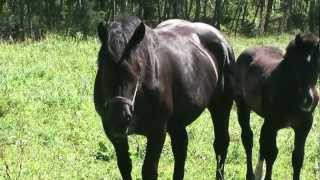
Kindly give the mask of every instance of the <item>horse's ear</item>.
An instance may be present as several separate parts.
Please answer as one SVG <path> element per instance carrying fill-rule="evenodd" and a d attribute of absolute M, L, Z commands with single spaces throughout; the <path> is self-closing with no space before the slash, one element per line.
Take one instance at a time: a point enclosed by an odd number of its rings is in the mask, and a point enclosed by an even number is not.
<path fill-rule="evenodd" d="M 297 45 L 301 45 L 303 41 L 303 40 L 300 33 L 296 35 L 295 40 L 295 44 Z"/>
<path fill-rule="evenodd" d="M 135 30 L 124 50 L 123 55 L 122 57 L 124 58 L 128 56 L 129 56 L 131 50 L 138 44 L 142 41 L 145 35 L 145 26 L 143 22 L 141 22 Z"/>
<path fill-rule="evenodd" d="M 141 22 L 137 28 L 136 27 L 135 31 L 132 36 L 127 45 L 128 47 L 129 45 L 129 49 L 130 49 L 136 45 L 141 41 L 142 41 L 145 35 L 145 26 L 143 22 Z"/>
<path fill-rule="evenodd" d="M 97 28 L 98 36 L 100 40 L 101 43 L 104 43 L 107 39 L 107 29 L 104 23 L 100 22 L 102 23 L 99 23 Z"/>

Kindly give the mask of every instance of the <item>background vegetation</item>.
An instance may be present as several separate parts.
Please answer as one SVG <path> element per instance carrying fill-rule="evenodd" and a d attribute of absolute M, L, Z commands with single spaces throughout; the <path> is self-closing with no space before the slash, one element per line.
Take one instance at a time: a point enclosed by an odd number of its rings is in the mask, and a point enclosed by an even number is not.
<path fill-rule="evenodd" d="M 49 35 L 47 39 L 39 42 L 27 41 L 20 43 L 14 43 L 0 42 L 0 179 L 121 179 L 116 163 L 113 147 L 104 134 L 100 120 L 93 107 L 93 86 L 96 70 L 96 57 L 99 46 L 98 40 L 90 37 L 86 40 L 82 40 L 78 37 L 73 38 L 53 35 Z M 214 179 L 215 161 L 212 144 L 214 138 L 212 134 L 212 123 L 208 112 L 204 112 L 195 123 L 188 127 L 189 140 L 188 156 L 186 166 L 186 179 Z M 230 121 L 230 133 L 231 139 L 226 166 L 226 179 L 245 179 L 245 154 L 241 142 L 240 129 L 235 111 L 233 109 Z M 320 180 L 320 112 L 318 107 L 314 113 L 315 117 L 314 124 L 307 140 L 306 153 L 302 175 L 303 179 Z M 293 148 L 293 130 L 286 129 L 279 132 L 278 139 L 279 154 L 274 169 L 274 179 L 290 179 L 292 174 L 291 165 L 291 152 Z M 270 44 L 284 48 L 295 35 L 264 36 L 257 38 L 229 37 L 237 55 L 244 49 L 252 45 Z M 145 138 L 140 136 L 130 136 L 130 150 L 133 161 L 133 173 L 134 179 L 141 179 L 141 168 L 145 152 Z M 170 138 L 167 136 L 159 167 L 159 179 L 171 179 L 173 167 L 173 158 L 170 145 Z M 254 130 L 254 165 L 257 161 L 258 141 L 259 133 L 262 122 L 261 118 L 253 114 L 251 124 Z"/>
<path fill-rule="evenodd" d="M 194 21 L 200 21 L 208 23 L 224 30 L 224 32 L 233 33 L 241 33 L 252 36 L 268 33 L 279 33 L 299 29 L 303 31 L 309 31 L 320 34 L 319 23 L 320 0 L 0 0 L 0 34 L 2 39 L 24 40 L 26 38 L 40 39 L 44 37 L 45 32 L 57 32 L 69 35 L 74 35 L 80 32 L 86 37 L 86 35 L 95 33 L 97 22 L 103 21 L 110 22 L 117 16 L 126 14 L 131 15 L 135 15 L 141 18 L 149 25 L 153 26 L 166 19 L 173 18 L 179 18 Z"/>

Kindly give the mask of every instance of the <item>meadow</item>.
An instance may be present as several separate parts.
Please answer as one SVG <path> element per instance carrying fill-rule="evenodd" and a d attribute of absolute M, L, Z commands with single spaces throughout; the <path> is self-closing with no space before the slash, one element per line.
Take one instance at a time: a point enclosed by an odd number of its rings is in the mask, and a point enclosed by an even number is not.
<path fill-rule="evenodd" d="M 100 119 L 94 110 L 93 101 L 93 86 L 96 70 L 96 59 L 100 41 L 93 37 L 83 40 L 55 35 L 50 35 L 47 39 L 39 42 L 28 41 L 21 43 L 12 43 L 0 42 L 0 179 L 121 179 L 116 163 L 113 147 L 104 134 Z M 201 180 L 214 179 L 216 163 L 212 143 L 214 139 L 212 124 L 209 114 L 206 110 L 188 129 L 189 143 L 185 174 L 187 180 L 197 179 Z M 226 179 L 245 179 L 246 166 L 245 161 L 245 155 L 240 136 L 241 131 L 237 121 L 237 116 L 233 107 L 230 120 L 230 144 L 225 169 Z M 312 129 L 307 140 L 304 163 L 301 177 L 305 180 L 320 180 L 320 111 L 318 107 L 314 112 L 315 119 Z M 284 129 L 279 132 L 277 140 L 279 151 L 278 158 L 275 163 L 273 174 L 273 179 L 291 179 L 292 175 L 291 160 L 294 132 L 290 129 Z M 273 45 L 284 49 L 293 35 L 286 34 L 255 38 L 235 37 L 231 36 L 229 39 L 237 55 L 247 47 L 255 45 Z M 129 137 L 131 157 L 133 161 L 133 179 L 141 179 L 141 168 L 145 152 L 145 137 L 133 135 Z M 174 164 L 170 143 L 170 138 L 167 136 L 159 165 L 159 179 L 171 179 Z M 252 113 L 251 125 L 254 131 L 254 166 L 257 161 L 259 144 L 258 142 L 262 119 L 256 115 Z"/>

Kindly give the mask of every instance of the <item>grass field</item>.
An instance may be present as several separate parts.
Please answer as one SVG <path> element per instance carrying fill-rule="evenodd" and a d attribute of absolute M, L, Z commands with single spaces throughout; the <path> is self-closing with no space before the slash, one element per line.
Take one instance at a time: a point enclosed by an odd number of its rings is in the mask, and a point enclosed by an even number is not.
<path fill-rule="evenodd" d="M 100 120 L 94 109 L 92 96 L 96 67 L 96 57 L 100 42 L 93 38 L 83 41 L 51 35 L 47 40 L 40 42 L 27 42 L 16 44 L 0 43 L 0 179 L 121 179 L 115 160 L 115 154 L 110 142 L 105 137 Z M 212 143 L 214 138 L 212 132 L 212 123 L 208 112 L 204 112 L 193 124 L 188 127 L 189 141 L 188 156 L 186 164 L 185 176 L 187 180 L 197 179 L 202 180 L 213 179 L 215 174 L 215 159 Z M 245 179 L 245 154 L 241 142 L 240 131 L 235 110 L 233 109 L 230 121 L 230 134 L 231 138 L 225 172 L 227 179 Z M 314 113 L 315 120 L 306 145 L 306 153 L 302 175 L 304 180 L 320 180 L 320 112 L 318 107 Z M 275 163 L 273 174 L 274 179 L 288 179 L 292 177 L 291 158 L 291 152 L 293 148 L 293 131 L 289 129 L 280 130 L 277 140 L 279 149 L 278 159 Z M 274 45 L 284 49 L 293 35 L 281 35 L 252 39 L 232 36 L 230 40 L 237 56 L 245 48 L 255 45 Z M 146 139 L 140 136 L 130 136 L 130 150 L 133 163 L 133 179 L 141 179 L 141 168 L 145 152 L 144 148 Z M 173 158 L 170 145 L 170 138 L 167 137 L 159 165 L 159 179 L 171 179 L 173 168 Z M 254 131 L 254 166 L 257 161 L 258 143 L 259 133 L 262 122 L 261 118 L 252 114 L 251 124 Z"/>

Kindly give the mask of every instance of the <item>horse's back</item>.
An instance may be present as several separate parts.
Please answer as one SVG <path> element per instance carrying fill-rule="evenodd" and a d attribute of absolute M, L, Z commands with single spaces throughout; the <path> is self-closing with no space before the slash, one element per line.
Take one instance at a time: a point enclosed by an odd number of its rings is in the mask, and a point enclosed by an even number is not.
<path fill-rule="evenodd" d="M 159 24 L 154 30 L 163 41 L 166 47 L 170 42 L 170 46 L 175 46 L 176 49 L 180 49 L 185 50 L 191 47 L 195 50 L 194 52 L 204 54 L 207 58 L 203 59 L 208 62 L 216 76 L 218 77 L 224 65 L 228 66 L 235 62 L 233 51 L 229 43 L 225 38 L 221 32 L 212 26 L 204 23 L 198 22 L 193 23 L 185 20 L 177 19 L 170 19 Z M 192 50 L 188 52 L 192 52 Z"/>
<path fill-rule="evenodd" d="M 238 61 L 237 59 L 237 64 L 241 64 L 254 65 L 265 66 L 274 64 L 278 64 L 283 58 L 283 53 L 281 49 L 275 47 L 269 46 L 265 46 L 263 47 L 249 48 L 243 51 L 239 56 Z"/>
<path fill-rule="evenodd" d="M 212 39 L 218 40 L 222 43 L 228 44 L 227 40 L 225 38 L 221 32 L 212 26 L 204 23 L 198 22 L 192 22 L 184 20 L 178 19 L 169 19 L 159 24 L 154 30 L 160 33 L 173 33 L 179 36 L 188 36 L 192 34 L 197 34 L 201 39 L 205 39 L 209 40 Z"/>

